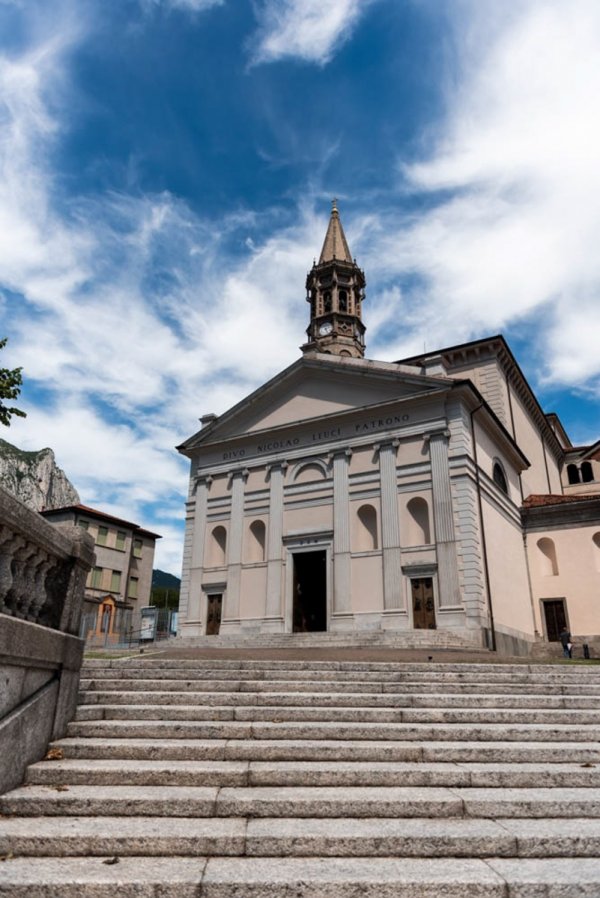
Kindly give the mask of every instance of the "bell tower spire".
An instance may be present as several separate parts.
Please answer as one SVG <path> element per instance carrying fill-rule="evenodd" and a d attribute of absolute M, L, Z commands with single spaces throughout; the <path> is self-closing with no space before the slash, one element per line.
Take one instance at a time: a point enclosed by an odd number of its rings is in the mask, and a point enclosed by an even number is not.
<path fill-rule="evenodd" d="M 318 263 L 314 263 L 306 279 L 307 300 L 311 307 L 310 323 L 307 329 L 308 341 L 301 347 L 303 352 L 314 351 L 344 356 L 363 357 L 365 349 L 364 337 L 365 327 L 362 322 L 361 311 L 366 283 L 364 273 L 352 258 L 340 219 L 336 200 L 334 199 L 329 223 Z"/>

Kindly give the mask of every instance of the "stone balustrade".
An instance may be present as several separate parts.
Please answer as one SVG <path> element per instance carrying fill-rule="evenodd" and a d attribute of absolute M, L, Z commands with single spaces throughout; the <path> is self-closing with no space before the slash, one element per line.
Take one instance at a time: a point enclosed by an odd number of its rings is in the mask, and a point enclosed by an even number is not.
<path fill-rule="evenodd" d="M 0 487 L 0 793 L 21 783 L 26 765 L 44 756 L 50 739 L 62 736 L 75 711 L 84 643 L 78 636 L 86 577 L 95 560 L 93 539 L 81 529 L 69 524 L 53 525 Z"/>
<path fill-rule="evenodd" d="M 0 488 L 0 613 L 7 614 L 22 620 L 40 624 L 65 633 L 76 634 L 79 626 L 86 576 L 94 561 L 93 539 L 81 529 L 72 525 L 51 525 L 36 512 L 29 509 L 9 493 Z"/>

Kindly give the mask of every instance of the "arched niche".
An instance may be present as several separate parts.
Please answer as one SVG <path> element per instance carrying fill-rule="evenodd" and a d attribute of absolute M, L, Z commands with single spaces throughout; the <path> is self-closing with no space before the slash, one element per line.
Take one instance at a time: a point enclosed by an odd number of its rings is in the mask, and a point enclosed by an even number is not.
<path fill-rule="evenodd" d="M 552 539 L 545 537 L 537 540 L 537 545 L 539 552 L 539 558 L 540 572 L 542 576 L 554 576 L 558 575 L 558 565 L 555 545 Z"/>
<path fill-rule="evenodd" d="M 226 562 L 227 532 L 224 526 L 218 525 L 211 530 L 209 553 L 209 562 L 210 566 L 224 566 Z"/>
<path fill-rule="evenodd" d="M 431 543 L 431 534 L 428 503 L 423 497 L 413 497 L 407 504 L 407 508 L 409 524 L 408 533 L 408 545 L 414 546 L 421 545 L 427 545 Z"/>
<path fill-rule="evenodd" d="M 580 473 L 578 468 L 576 464 L 568 464 L 567 467 L 567 475 L 569 484 L 573 485 L 580 483 Z"/>
<path fill-rule="evenodd" d="M 246 558 L 249 563 L 263 562 L 265 560 L 266 530 L 265 524 L 262 520 L 258 519 L 251 522 L 248 528 L 246 543 Z"/>
<path fill-rule="evenodd" d="M 358 523 L 357 530 L 357 551 L 368 551 L 377 550 L 378 544 L 377 511 L 371 504 L 366 504 L 359 507 L 357 514 Z"/>
<path fill-rule="evenodd" d="M 292 483 L 308 483 L 326 480 L 328 475 L 326 464 L 317 458 L 307 462 L 302 462 L 297 465 L 292 472 L 291 479 Z"/>

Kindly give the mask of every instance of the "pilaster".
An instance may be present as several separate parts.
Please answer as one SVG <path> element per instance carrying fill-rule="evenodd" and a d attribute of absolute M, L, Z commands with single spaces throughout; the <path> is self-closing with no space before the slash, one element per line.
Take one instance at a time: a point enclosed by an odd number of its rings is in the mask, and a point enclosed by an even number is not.
<path fill-rule="evenodd" d="M 198 621 L 201 616 L 201 585 L 204 562 L 204 555 L 206 536 L 208 497 L 212 476 L 200 476 L 195 482 L 194 511 L 191 521 L 187 524 L 191 529 L 191 544 L 187 561 L 189 565 L 187 581 L 187 600 L 183 608 L 182 623 L 188 621 Z"/>
<path fill-rule="evenodd" d="M 266 618 L 277 618 L 282 616 L 282 604 L 281 600 L 283 563 L 282 556 L 284 489 L 285 474 L 287 467 L 287 462 L 283 461 L 271 465 L 269 469 L 270 484 L 268 537 L 267 544 L 267 581 Z"/>
<path fill-rule="evenodd" d="M 381 522 L 383 569 L 384 609 L 406 610 L 401 586 L 402 582 L 400 536 L 396 466 L 398 440 L 390 440 L 375 446 L 379 453 L 381 508 Z"/>
<path fill-rule="evenodd" d="M 439 595 L 439 609 L 461 606 L 459 582 L 449 464 L 449 455 L 448 446 L 450 434 L 448 430 L 427 435 L 426 439 L 429 443 L 429 447 L 432 477 L 433 509 L 438 565 Z"/>
<path fill-rule="evenodd" d="M 351 568 L 350 535 L 349 488 L 349 463 L 352 453 L 351 449 L 342 449 L 332 454 L 333 474 L 333 510 L 334 532 L 333 539 L 334 561 L 334 593 L 333 612 L 347 612 L 351 610 Z"/>
<path fill-rule="evenodd" d="M 230 473 L 231 493 L 231 503 L 227 555 L 227 580 L 226 603 L 224 618 L 231 620 L 239 620 L 242 552 L 243 531 L 244 515 L 244 487 L 249 472 L 245 469 L 238 469 Z"/>

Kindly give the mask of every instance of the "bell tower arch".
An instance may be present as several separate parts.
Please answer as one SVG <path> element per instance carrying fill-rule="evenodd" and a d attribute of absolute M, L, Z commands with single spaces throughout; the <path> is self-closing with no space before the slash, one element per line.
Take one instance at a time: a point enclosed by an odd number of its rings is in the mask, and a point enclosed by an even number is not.
<path fill-rule="evenodd" d="M 301 347 L 303 352 L 314 351 L 352 357 L 364 357 L 365 349 L 364 333 L 366 329 L 362 321 L 362 306 L 365 296 L 364 291 L 366 284 L 364 273 L 352 258 L 340 219 L 336 200 L 334 199 L 329 223 L 319 261 L 314 263 L 306 279 L 307 300 L 310 305 L 310 321 L 307 331 L 308 341 Z"/>

